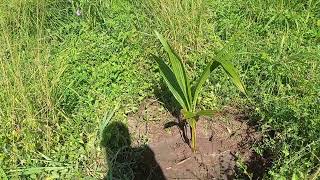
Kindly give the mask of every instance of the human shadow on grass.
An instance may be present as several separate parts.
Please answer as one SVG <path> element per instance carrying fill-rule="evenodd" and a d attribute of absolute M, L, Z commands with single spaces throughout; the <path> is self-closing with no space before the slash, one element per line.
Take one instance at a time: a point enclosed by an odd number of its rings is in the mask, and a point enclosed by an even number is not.
<path fill-rule="evenodd" d="M 160 167 L 155 158 L 154 152 L 147 146 L 135 147 L 131 147 L 131 140 L 130 136 L 129 131 L 126 125 L 121 122 L 115 121 L 107 125 L 103 132 L 102 139 L 102 145 L 105 149 L 107 158 L 106 158 L 108 166 L 108 171 L 105 177 L 106 180 L 112 180 L 110 179 L 121 180 L 131 179 L 138 180 L 164 180 L 166 179 Z"/>

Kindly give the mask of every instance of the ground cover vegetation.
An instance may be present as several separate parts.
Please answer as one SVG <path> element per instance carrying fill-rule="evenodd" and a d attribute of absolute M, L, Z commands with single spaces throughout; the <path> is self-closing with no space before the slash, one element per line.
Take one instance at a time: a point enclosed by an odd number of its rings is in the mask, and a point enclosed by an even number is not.
<path fill-rule="evenodd" d="M 226 105 L 248 110 L 251 121 L 264 136 L 263 141 L 255 145 L 255 150 L 258 154 L 267 155 L 272 159 L 272 163 L 263 177 L 267 179 L 306 178 L 318 178 L 320 171 L 320 61 L 320 0 L 301 1 L 223 0 L 148 0 L 140 1 L 122 0 L 94 1 L 82 0 L 29 0 L 4 0 L 0 5 L 0 166 L 0 179 L 53 179 L 59 177 L 63 179 L 86 178 L 98 179 L 106 176 L 108 165 L 105 151 L 101 145 L 101 128 L 109 121 L 122 121 L 125 125 L 128 113 L 134 113 L 143 99 L 154 96 L 155 89 L 161 87 L 162 78 L 151 54 L 166 56 L 155 36 L 154 29 L 158 31 L 168 39 L 185 64 L 188 75 L 193 81 L 202 73 L 206 66 L 220 50 L 224 49 L 232 56 L 231 63 L 239 70 L 241 79 L 246 85 L 247 97 L 243 97 L 231 83 L 222 70 L 216 70 L 214 76 L 210 76 L 199 97 L 198 105 L 200 109 L 220 108 Z"/>

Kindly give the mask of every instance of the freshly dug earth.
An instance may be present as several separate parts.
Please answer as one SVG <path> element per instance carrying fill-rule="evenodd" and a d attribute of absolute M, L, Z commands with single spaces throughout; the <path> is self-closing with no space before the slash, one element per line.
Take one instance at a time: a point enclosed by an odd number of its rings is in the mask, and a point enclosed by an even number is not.
<path fill-rule="evenodd" d="M 145 166 L 151 166 L 143 169 L 153 169 L 153 172 L 143 172 L 143 175 L 140 174 L 136 179 L 231 179 L 235 176 L 236 161 L 240 156 L 243 161 L 249 161 L 254 155 L 251 145 L 261 139 L 261 135 L 246 123 L 247 118 L 235 108 L 228 107 L 216 114 L 211 118 L 200 118 L 197 125 L 197 151 L 192 153 L 188 140 L 190 137 L 189 128 L 186 130 L 187 134 L 183 134 L 182 126 L 179 127 L 180 116 L 174 116 L 169 112 L 156 100 L 148 99 L 143 102 L 138 112 L 129 116 L 128 120 L 129 130 L 133 139 L 133 147 L 140 147 L 144 144 L 148 144 L 147 150 L 143 155 L 141 162 Z"/>

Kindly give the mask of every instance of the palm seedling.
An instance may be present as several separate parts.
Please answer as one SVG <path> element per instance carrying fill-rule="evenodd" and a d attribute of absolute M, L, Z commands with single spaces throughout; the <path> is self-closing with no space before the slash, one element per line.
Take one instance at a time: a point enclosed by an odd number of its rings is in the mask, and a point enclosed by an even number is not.
<path fill-rule="evenodd" d="M 181 111 L 187 123 L 189 124 L 191 132 L 191 146 L 193 153 L 196 148 L 196 124 L 200 116 L 208 116 L 213 115 L 213 110 L 203 110 L 197 111 L 196 108 L 197 100 L 201 91 L 202 87 L 212 71 L 218 67 L 221 66 L 231 79 L 232 81 L 241 92 L 245 93 L 245 89 L 243 84 L 241 81 L 238 73 L 234 66 L 229 62 L 225 60 L 225 53 L 221 53 L 217 55 L 215 59 L 210 62 L 206 67 L 202 74 L 195 82 L 191 84 L 189 79 L 184 65 L 180 57 L 177 55 L 164 38 L 163 36 L 156 31 L 156 35 L 159 40 L 167 53 L 169 57 L 169 61 L 171 65 L 171 67 L 166 64 L 164 60 L 154 55 L 154 57 L 159 67 L 162 76 L 168 88 L 177 101 L 180 105 L 182 109 Z"/>

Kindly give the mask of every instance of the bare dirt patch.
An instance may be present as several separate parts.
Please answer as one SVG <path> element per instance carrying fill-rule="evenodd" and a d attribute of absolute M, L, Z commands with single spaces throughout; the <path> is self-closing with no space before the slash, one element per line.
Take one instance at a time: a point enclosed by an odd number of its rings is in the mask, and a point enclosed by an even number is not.
<path fill-rule="evenodd" d="M 129 130 L 133 139 L 133 146 L 139 147 L 147 143 L 153 157 L 161 170 L 162 176 L 166 179 L 233 179 L 236 169 L 236 161 L 238 157 L 249 162 L 251 157 L 255 156 L 251 146 L 254 143 L 261 140 L 261 135 L 255 131 L 255 129 L 246 123 L 247 119 L 246 116 L 235 108 L 229 107 L 224 108 L 222 111 L 211 118 L 200 118 L 197 127 L 197 152 L 193 154 L 187 140 L 191 136 L 188 134 L 183 135 L 181 128 L 183 128 L 178 126 L 180 119 L 174 116 L 164 108 L 158 101 L 151 99 L 147 99 L 142 104 L 137 113 L 129 115 L 128 120 Z M 144 154 L 144 163 L 148 162 L 148 154 Z M 164 127 L 169 124 L 169 125 L 175 125 L 169 128 Z M 152 179 L 158 179 L 155 177 L 160 177 L 155 174 Z"/>

